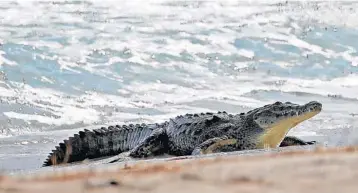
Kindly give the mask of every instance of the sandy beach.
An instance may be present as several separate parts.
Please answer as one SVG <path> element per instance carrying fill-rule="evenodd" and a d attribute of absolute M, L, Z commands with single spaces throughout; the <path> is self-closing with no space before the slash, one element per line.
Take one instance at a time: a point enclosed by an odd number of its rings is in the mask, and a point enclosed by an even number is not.
<path fill-rule="evenodd" d="M 5 175 L 0 178 L 0 192 L 36 193 L 49 192 L 54 193 L 61 192 L 69 192 L 73 193 L 82 192 L 187 192 L 245 192 L 249 193 L 258 192 L 276 193 L 281 192 L 297 193 L 302 192 L 308 193 L 329 192 L 358 192 L 358 186 L 358 147 L 343 147 L 339 148 L 317 148 L 313 150 L 298 150 L 248 156 L 237 156 L 233 154 L 225 156 L 214 156 L 195 159 L 173 159 L 163 162 L 136 162 L 126 165 L 93 166 L 86 168 L 66 170 L 57 168 L 52 171 L 45 171 L 34 174 L 19 174 L 11 176 Z"/>

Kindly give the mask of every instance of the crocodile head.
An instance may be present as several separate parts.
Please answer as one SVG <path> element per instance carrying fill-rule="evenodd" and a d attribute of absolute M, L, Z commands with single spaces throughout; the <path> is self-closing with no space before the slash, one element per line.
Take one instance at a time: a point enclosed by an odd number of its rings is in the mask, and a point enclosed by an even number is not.
<path fill-rule="evenodd" d="M 263 132 L 259 136 L 257 143 L 256 143 L 258 148 L 271 148 L 278 147 L 290 129 L 294 127 L 298 124 L 314 116 L 320 112 L 322 108 L 322 104 L 316 101 L 312 101 L 308 103 L 303 105 L 294 104 L 289 102 L 284 103 L 280 102 L 276 102 L 272 104 L 262 107 L 252 112 L 252 119 L 255 123 L 261 127 Z"/>

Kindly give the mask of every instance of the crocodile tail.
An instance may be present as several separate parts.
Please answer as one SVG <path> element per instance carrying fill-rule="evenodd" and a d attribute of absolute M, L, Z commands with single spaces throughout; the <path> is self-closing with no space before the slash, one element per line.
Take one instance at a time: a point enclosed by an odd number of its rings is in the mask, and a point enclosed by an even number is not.
<path fill-rule="evenodd" d="M 147 126 L 142 125 L 130 126 L 123 126 L 115 125 L 117 126 L 101 127 L 100 129 L 96 129 L 92 131 L 85 129 L 59 144 L 49 155 L 43 164 L 43 167 L 46 166 L 56 165 L 80 161 L 87 159 L 102 158 L 100 157 L 112 156 L 127 151 L 132 148 L 136 145 L 143 139 L 150 134 L 153 129 Z"/>

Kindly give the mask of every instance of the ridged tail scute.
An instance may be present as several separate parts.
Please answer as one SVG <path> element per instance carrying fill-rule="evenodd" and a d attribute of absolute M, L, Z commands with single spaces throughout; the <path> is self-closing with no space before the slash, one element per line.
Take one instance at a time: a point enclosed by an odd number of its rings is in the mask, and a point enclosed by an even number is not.
<path fill-rule="evenodd" d="M 115 125 L 117 126 L 101 127 L 100 129 L 96 129 L 92 131 L 86 129 L 71 137 L 67 140 L 65 140 L 57 146 L 52 151 L 42 166 L 47 166 L 56 165 L 80 161 L 82 161 L 86 159 L 90 159 L 103 157 L 116 155 L 122 152 L 127 151 L 138 143 L 141 139 L 150 134 L 153 129 L 149 127 L 142 125 L 121 126 Z M 132 139 L 136 138 L 136 140 Z"/>

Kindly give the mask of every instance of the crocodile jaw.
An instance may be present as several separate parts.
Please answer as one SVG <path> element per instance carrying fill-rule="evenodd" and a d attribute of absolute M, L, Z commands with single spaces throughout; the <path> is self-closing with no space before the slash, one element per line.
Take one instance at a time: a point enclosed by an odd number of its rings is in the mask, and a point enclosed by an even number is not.
<path fill-rule="evenodd" d="M 274 148 L 279 147 L 280 144 L 290 129 L 294 127 L 300 123 L 316 115 L 321 111 L 319 110 L 315 111 L 313 111 L 304 113 L 299 116 L 296 116 L 284 119 L 274 124 L 269 128 L 265 128 L 265 129 L 264 133 L 260 136 L 259 136 L 257 144 L 257 148 Z"/>

